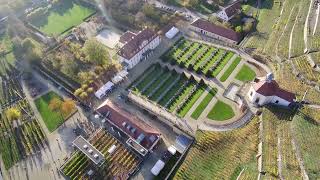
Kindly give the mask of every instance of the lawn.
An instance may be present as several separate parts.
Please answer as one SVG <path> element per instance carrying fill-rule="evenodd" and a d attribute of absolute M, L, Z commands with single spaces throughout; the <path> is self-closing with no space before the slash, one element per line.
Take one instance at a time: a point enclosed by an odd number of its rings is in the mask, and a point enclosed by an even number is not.
<path fill-rule="evenodd" d="M 235 78 L 238 80 L 245 82 L 246 81 L 251 81 L 256 77 L 256 73 L 247 65 L 243 65 L 239 72 L 238 73 Z"/>
<path fill-rule="evenodd" d="M 202 86 L 200 87 L 193 93 L 189 99 L 187 99 L 184 105 L 180 110 L 179 108 L 178 115 L 180 117 L 184 117 L 192 107 L 194 104 L 200 97 L 205 90 L 206 88 L 206 86 Z"/>
<path fill-rule="evenodd" d="M 216 93 L 216 89 L 212 89 L 202 101 L 194 111 L 191 115 L 192 118 L 196 120 L 198 119 L 201 114 L 210 102 L 215 95 Z"/>
<path fill-rule="evenodd" d="M 64 122 L 64 118 L 65 118 L 69 115 L 65 116 L 62 116 L 60 113 L 51 111 L 49 108 L 49 106 L 50 100 L 54 98 L 58 98 L 62 100 L 62 96 L 61 98 L 58 94 L 52 91 L 42 96 L 35 100 L 35 103 L 38 110 L 49 131 L 52 132 L 56 129 Z"/>
<path fill-rule="evenodd" d="M 209 119 L 218 121 L 222 121 L 230 119 L 235 115 L 231 107 L 227 104 L 221 101 L 218 101 L 211 110 L 207 116 Z"/>
<path fill-rule="evenodd" d="M 35 26 L 39 28 L 39 30 L 47 34 L 52 35 L 59 35 L 73 26 L 76 26 L 80 24 L 85 18 L 89 16 L 95 12 L 94 10 L 77 4 L 72 2 L 73 1 L 67 1 L 62 3 L 64 4 L 56 7 L 52 7 L 47 15 L 35 18 L 31 20 L 31 23 Z"/>
<path fill-rule="evenodd" d="M 225 82 L 234 70 L 238 65 L 240 63 L 241 59 L 240 57 L 237 57 L 228 68 L 220 78 L 221 83 L 222 82 Z"/>

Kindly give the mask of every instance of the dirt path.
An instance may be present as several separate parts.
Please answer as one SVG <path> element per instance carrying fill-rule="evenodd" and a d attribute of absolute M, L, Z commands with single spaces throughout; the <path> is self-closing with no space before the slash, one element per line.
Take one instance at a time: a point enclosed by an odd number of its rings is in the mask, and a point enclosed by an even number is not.
<path fill-rule="evenodd" d="M 290 35 L 289 43 L 288 58 L 289 60 L 291 58 L 291 54 L 292 44 L 293 32 L 296 25 L 296 23 L 298 20 L 299 16 L 297 15 L 300 13 L 301 7 L 301 3 L 299 9 L 299 10 L 297 14 L 296 15 L 295 21 L 292 27 Z"/>
<path fill-rule="evenodd" d="M 313 35 L 315 35 L 317 28 L 319 16 L 320 8 L 320 3 L 318 3 L 318 6 L 316 12 L 316 20 L 313 31 Z"/>
<path fill-rule="evenodd" d="M 281 148 L 281 139 L 279 134 L 279 130 L 277 130 L 278 132 L 277 131 L 278 136 L 277 141 L 278 159 L 277 158 L 278 166 L 279 177 L 281 180 L 285 179 L 283 178 L 282 169 L 282 163 Z"/>
<path fill-rule="evenodd" d="M 305 48 L 304 52 L 307 52 L 308 48 L 308 35 L 309 19 L 310 13 L 312 8 L 313 0 L 310 0 L 310 3 L 308 13 L 305 21 L 304 30 L 304 38 Z"/>

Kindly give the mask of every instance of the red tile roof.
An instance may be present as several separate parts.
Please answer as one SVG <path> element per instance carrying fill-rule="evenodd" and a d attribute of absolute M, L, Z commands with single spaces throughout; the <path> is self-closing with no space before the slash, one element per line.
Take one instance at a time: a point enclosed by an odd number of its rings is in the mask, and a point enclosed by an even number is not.
<path fill-rule="evenodd" d="M 123 43 L 124 44 L 132 40 L 136 35 L 133 33 L 129 31 L 128 31 L 124 33 L 120 38 L 119 42 Z"/>
<path fill-rule="evenodd" d="M 144 47 L 141 46 L 144 41 L 146 41 L 149 43 L 153 40 L 158 36 L 153 30 L 147 28 L 135 35 L 133 39 L 125 44 L 118 52 L 118 54 L 126 59 L 130 59 L 135 55 L 142 49 L 145 47 L 143 46 Z"/>
<path fill-rule="evenodd" d="M 231 29 L 229 29 L 213 24 L 212 23 L 205 20 L 199 19 L 198 19 L 191 24 L 191 25 L 195 27 L 197 27 L 204 30 L 218 35 L 234 41 L 237 42 L 241 41 L 240 40 L 240 34 L 239 34 Z"/>
<path fill-rule="evenodd" d="M 241 2 L 239 1 L 237 1 L 235 2 L 227 7 L 226 7 L 224 11 L 225 11 L 228 17 L 230 17 L 238 13 L 241 8 Z"/>
<path fill-rule="evenodd" d="M 265 96 L 277 96 L 288 101 L 289 102 L 294 102 L 295 96 L 296 95 L 292 93 L 287 91 L 280 88 L 278 84 L 275 80 L 273 80 L 270 82 L 263 80 L 264 81 L 260 81 L 254 84 L 253 87 L 257 93 L 258 93 Z"/>
<path fill-rule="evenodd" d="M 109 111 L 110 113 L 108 119 L 113 123 L 119 128 L 126 133 L 132 138 L 136 140 L 142 132 L 145 136 L 145 137 L 141 142 L 140 144 L 147 149 L 148 149 L 157 141 L 152 141 L 148 138 L 152 137 L 156 137 L 162 135 L 156 130 L 149 125 L 144 122 L 137 117 L 131 114 L 119 107 L 115 104 L 108 100 L 106 100 L 101 106 L 97 108 L 97 111 L 103 115 L 106 115 Z M 134 133 L 130 131 L 134 128 L 136 129 Z M 127 129 L 128 125 L 130 125 L 130 129 Z M 123 126 L 123 125 L 125 121 L 126 126 Z"/>

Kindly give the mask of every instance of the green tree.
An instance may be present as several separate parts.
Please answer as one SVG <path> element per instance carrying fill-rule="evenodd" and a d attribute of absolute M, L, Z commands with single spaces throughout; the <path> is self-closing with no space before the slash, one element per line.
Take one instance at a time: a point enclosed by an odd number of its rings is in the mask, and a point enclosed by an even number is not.
<path fill-rule="evenodd" d="M 242 33 L 243 31 L 242 27 L 241 26 L 237 26 L 235 29 L 236 32 L 238 33 Z"/>
<path fill-rule="evenodd" d="M 91 39 L 87 41 L 86 41 L 83 48 L 85 54 L 88 61 L 92 62 L 98 65 L 108 64 L 110 60 L 109 52 L 105 46 L 96 40 L 95 39 Z"/>

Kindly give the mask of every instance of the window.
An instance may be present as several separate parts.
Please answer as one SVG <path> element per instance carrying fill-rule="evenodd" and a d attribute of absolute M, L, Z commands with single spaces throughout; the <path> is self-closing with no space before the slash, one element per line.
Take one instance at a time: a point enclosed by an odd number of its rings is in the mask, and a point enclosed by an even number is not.
<path fill-rule="evenodd" d="M 251 91 L 250 96 L 254 95 L 253 94 L 253 91 Z"/>
<path fill-rule="evenodd" d="M 260 97 L 256 98 L 255 103 L 257 103 L 258 105 L 260 98 L 258 98 Z"/>
<path fill-rule="evenodd" d="M 275 102 L 276 104 L 279 103 L 279 100 L 276 100 Z"/>

